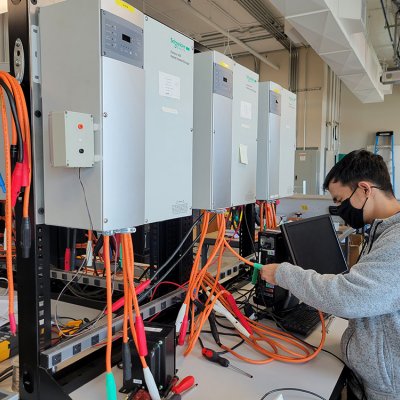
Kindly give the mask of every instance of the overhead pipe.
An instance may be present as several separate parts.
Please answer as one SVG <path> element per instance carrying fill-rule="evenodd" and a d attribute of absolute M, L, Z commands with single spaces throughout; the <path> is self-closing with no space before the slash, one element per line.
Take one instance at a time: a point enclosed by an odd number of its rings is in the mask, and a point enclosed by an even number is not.
<path fill-rule="evenodd" d="M 228 32 L 223 29 L 223 28 L 216 24 L 206 16 L 193 7 L 189 1 L 181 0 L 187 7 L 187 8 L 192 14 L 196 16 L 204 22 L 208 24 L 215 29 L 226 36 L 226 37 L 245 49 L 251 54 L 257 58 L 265 64 L 278 71 L 280 68 L 279 66 L 271 62 L 265 57 L 260 54 L 247 45 L 239 39 L 233 36 Z"/>
<path fill-rule="evenodd" d="M 290 54 L 289 85 L 289 90 L 296 93 L 298 82 L 297 76 L 298 62 L 298 50 L 284 32 L 284 27 L 277 19 L 273 12 L 266 6 L 262 0 L 236 0 L 250 15 L 257 20 L 266 31 L 270 32 L 273 36 Z"/>
<path fill-rule="evenodd" d="M 284 32 L 284 28 L 281 24 L 277 22 L 276 18 L 269 8 L 264 4 L 262 0 L 237 0 L 238 4 L 239 4 L 251 15 L 268 31 L 275 37 L 286 50 L 290 51 L 291 44 L 290 40 Z"/>

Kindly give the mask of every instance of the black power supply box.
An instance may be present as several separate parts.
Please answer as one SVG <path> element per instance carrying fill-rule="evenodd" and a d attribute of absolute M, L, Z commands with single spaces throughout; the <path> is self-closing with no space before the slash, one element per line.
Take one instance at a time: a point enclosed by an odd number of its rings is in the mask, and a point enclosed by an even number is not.
<path fill-rule="evenodd" d="M 175 325 L 162 324 L 153 322 L 144 322 L 148 349 L 148 354 L 146 357 L 147 364 L 153 375 L 160 392 L 163 392 L 176 372 L 176 344 Z M 128 382 L 124 381 L 124 390 L 133 390 L 134 388 L 146 386 L 144 378 L 143 371 L 139 356 L 132 340 L 130 340 L 130 344 L 132 367 L 132 379 Z"/>

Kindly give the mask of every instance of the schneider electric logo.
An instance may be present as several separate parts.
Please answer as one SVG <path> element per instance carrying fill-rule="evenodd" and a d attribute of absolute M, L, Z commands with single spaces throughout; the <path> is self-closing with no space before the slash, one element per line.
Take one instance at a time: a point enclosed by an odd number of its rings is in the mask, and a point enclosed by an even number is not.
<path fill-rule="evenodd" d="M 181 50 L 190 51 L 190 47 L 187 46 L 173 38 L 171 38 L 171 43 L 176 49 Z"/>
<path fill-rule="evenodd" d="M 247 75 L 246 75 L 248 82 L 255 83 L 257 83 L 257 80 Z"/>

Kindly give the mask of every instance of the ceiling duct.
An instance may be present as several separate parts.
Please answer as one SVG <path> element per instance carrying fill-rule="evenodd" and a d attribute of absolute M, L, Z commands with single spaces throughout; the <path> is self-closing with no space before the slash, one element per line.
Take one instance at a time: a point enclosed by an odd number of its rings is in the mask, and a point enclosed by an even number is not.
<path fill-rule="evenodd" d="M 355 96 L 365 103 L 383 101 L 386 92 L 380 80 L 382 69 L 375 52 L 367 39 L 365 29 L 365 0 L 312 0 L 271 0 L 272 4 L 283 14 L 290 24 L 308 43 L 314 50 L 330 67 Z"/>

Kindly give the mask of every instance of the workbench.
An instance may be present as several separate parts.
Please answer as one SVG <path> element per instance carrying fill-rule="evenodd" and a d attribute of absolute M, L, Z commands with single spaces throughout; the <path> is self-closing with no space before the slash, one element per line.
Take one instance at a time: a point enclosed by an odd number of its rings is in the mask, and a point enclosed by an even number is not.
<path fill-rule="evenodd" d="M 275 361 L 265 365 L 252 365 L 238 360 L 230 355 L 226 355 L 233 365 L 238 367 L 253 375 L 253 380 L 229 368 L 224 368 L 216 364 L 211 363 L 202 357 L 201 349 L 198 344 L 188 357 L 183 357 L 184 347 L 177 347 L 177 361 L 178 375 L 181 379 L 188 375 L 193 375 L 198 383 L 198 387 L 183 396 L 183 400 L 219 400 L 223 399 L 238 400 L 260 400 L 263 395 L 270 390 L 285 387 L 291 387 L 304 389 L 312 391 L 327 399 L 336 398 L 343 386 L 343 364 L 330 354 L 322 352 L 312 361 L 302 364 L 288 364 Z M 78 400 L 105 400 L 105 378 L 103 373 L 96 379 L 80 388 L 71 394 L 72 398 Z M 347 321 L 336 317 L 331 323 L 324 348 L 340 357 L 340 338 L 347 325 Z M 307 399 L 312 399 L 313 396 L 297 392 L 283 392 L 284 400 Z M 308 339 L 311 344 L 318 345 L 321 334 L 318 327 Z M 210 335 L 204 334 L 202 336 L 205 346 L 218 350 Z M 237 350 L 250 357 L 260 357 L 247 347 Z M 114 367 L 114 372 L 117 385 L 122 381 L 122 371 Z M 224 344 L 230 345 L 229 339 L 223 337 Z M 276 399 L 278 395 L 271 395 L 267 399 Z M 125 395 L 119 394 L 118 399 L 124 399 Z"/>
<path fill-rule="evenodd" d="M 208 361 L 202 356 L 200 346 L 196 345 L 192 353 L 185 358 L 183 354 L 185 347 L 177 347 L 177 374 L 181 379 L 188 375 L 193 375 L 198 385 L 195 389 L 183 396 L 183 400 L 210 400 L 231 399 L 260 400 L 265 393 L 276 388 L 291 387 L 305 389 L 316 393 L 327 399 L 336 399 L 343 386 L 343 364 L 331 355 L 323 352 L 310 362 L 301 364 L 288 364 L 275 361 L 265 365 L 254 365 L 243 362 L 230 355 L 224 355 L 232 364 L 253 375 L 253 380 L 229 368 L 224 368 Z M 71 398 L 77 400 L 106 400 L 105 389 L 105 374 L 101 374 L 96 378 L 70 394 Z M 329 328 L 324 348 L 340 357 L 340 339 L 347 326 L 347 321 L 339 318 L 334 318 Z M 94 318 L 99 311 L 88 308 L 60 302 L 58 314 L 79 318 L 85 317 Z M 309 395 L 297 392 L 283 392 L 284 400 L 307 399 L 314 398 Z M 204 345 L 218 351 L 217 347 L 210 334 L 201 334 Z M 236 351 L 251 358 L 261 357 L 248 347 L 243 345 Z M 313 345 L 319 344 L 321 333 L 318 327 L 307 339 Z M 118 389 L 122 384 L 122 371 L 114 366 L 114 374 Z M 230 346 L 238 342 L 238 338 L 231 338 L 227 336 L 221 336 L 224 345 Z M 11 387 L 11 377 L 0 384 L 0 388 L 10 391 Z M 0 364 L 0 370 L 10 365 L 11 360 L 7 360 Z M 118 399 L 125 399 L 126 395 L 118 393 Z M 278 395 L 271 395 L 267 399 L 276 399 Z M 54 301 L 52 301 L 52 312 L 54 313 Z M 272 326 L 272 322 L 265 321 Z"/>

